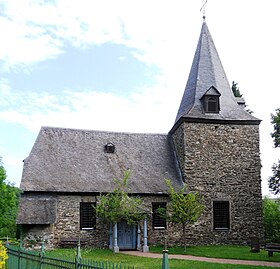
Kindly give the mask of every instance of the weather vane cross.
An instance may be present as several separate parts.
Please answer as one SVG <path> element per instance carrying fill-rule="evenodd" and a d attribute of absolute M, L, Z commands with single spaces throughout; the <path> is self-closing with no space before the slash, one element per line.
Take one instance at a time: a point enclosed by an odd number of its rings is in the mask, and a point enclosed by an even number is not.
<path fill-rule="evenodd" d="M 203 13 L 203 19 L 205 19 L 205 7 L 208 0 L 202 0 L 202 5 L 200 11 L 204 12 Z"/>

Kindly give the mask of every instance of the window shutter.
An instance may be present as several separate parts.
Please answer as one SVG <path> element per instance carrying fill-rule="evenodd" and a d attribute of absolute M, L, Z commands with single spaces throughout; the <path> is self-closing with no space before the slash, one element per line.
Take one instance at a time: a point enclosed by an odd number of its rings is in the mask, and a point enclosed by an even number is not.
<path fill-rule="evenodd" d="M 164 202 L 162 203 L 152 203 L 153 217 L 152 221 L 153 223 L 153 228 L 156 229 L 165 229 L 166 227 L 166 219 L 162 217 L 159 213 L 157 213 L 158 208 L 165 208 L 166 210 L 166 203 Z"/>
<path fill-rule="evenodd" d="M 229 205 L 229 201 L 214 201 L 213 204 L 214 225 L 214 229 L 218 230 L 221 229 L 228 229 L 230 228 L 230 224 Z"/>
<path fill-rule="evenodd" d="M 96 203 L 86 202 L 81 202 L 80 205 L 80 228 L 83 229 L 91 229 L 95 226 L 96 222 L 96 218 L 93 206 Z"/>

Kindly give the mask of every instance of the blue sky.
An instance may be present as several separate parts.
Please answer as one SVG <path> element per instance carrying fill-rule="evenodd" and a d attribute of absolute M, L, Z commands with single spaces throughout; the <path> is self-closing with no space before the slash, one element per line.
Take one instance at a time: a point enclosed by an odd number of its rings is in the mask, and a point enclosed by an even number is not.
<path fill-rule="evenodd" d="M 173 125 L 188 76 L 202 24 L 201 0 L 152 0 L 101 0 L 0 0 L 0 151 L 8 176 L 8 180 L 19 186 L 22 169 L 22 160 L 28 156 L 41 126 L 51 126 L 99 130 L 158 133 L 167 133 Z M 267 183 L 272 164 L 280 157 L 279 149 L 274 149 L 270 135 L 271 131 L 270 116 L 280 105 L 279 75 L 280 49 L 278 12 L 280 8 L 280 2 L 276 0 L 226 0 L 208 0 L 206 7 L 206 21 L 214 40 L 230 83 L 234 80 L 239 83 L 240 89 L 254 115 L 262 120 L 260 128 L 260 139 L 262 166 L 263 194 L 268 194 Z"/>

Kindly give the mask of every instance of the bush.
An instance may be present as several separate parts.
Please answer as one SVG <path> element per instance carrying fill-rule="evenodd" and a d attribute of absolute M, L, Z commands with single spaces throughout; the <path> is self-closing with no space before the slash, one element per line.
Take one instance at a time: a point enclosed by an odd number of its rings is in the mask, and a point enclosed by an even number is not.
<path fill-rule="evenodd" d="M 263 201 L 263 217 L 264 221 L 265 237 L 266 242 L 280 242 L 280 201 L 275 199 L 270 199 L 266 197 L 265 197 Z"/>
<path fill-rule="evenodd" d="M 6 249 L 2 244 L 1 242 L 0 244 L 0 269 L 4 269 L 5 267 L 5 263 L 8 257 L 7 254 Z"/>

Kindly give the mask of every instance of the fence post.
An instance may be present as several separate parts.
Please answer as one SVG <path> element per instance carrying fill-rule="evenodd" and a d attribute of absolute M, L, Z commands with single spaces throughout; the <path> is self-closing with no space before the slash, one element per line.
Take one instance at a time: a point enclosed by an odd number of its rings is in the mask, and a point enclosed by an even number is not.
<path fill-rule="evenodd" d="M 23 247 L 22 233 L 21 232 L 20 239 L 20 245 L 18 249 L 18 269 L 21 269 L 21 251 Z"/>
<path fill-rule="evenodd" d="M 162 269 L 169 269 L 168 258 L 168 250 L 164 249 L 166 250 L 163 250 L 163 256 L 162 265 Z"/>
<path fill-rule="evenodd" d="M 6 238 L 6 244 L 5 244 L 7 248 L 9 246 L 8 235 Z"/>
<path fill-rule="evenodd" d="M 75 269 L 78 269 L 80 266 L 81 261 L 81 257 L 80 242 L 80 237 L 77 245 L 77 250 L 75 260 Z"/>
<path fill-rule="evenodd" d="M 40 256 L 40 269 L 43 267 L 44 257 L 45 253 L 44 242 L 44 238 L 43 236 L 42 242 Z"/>

